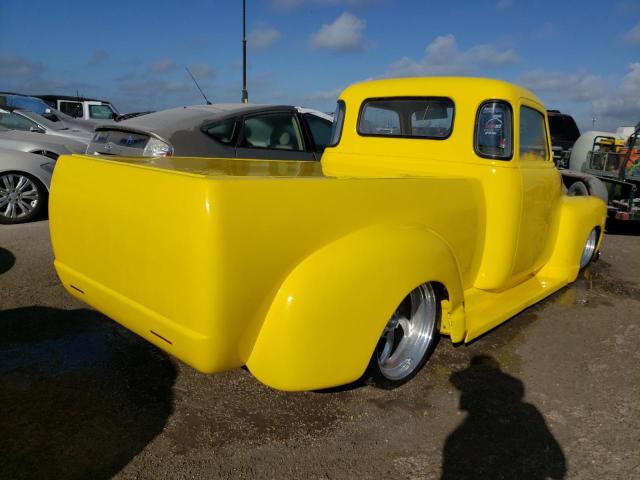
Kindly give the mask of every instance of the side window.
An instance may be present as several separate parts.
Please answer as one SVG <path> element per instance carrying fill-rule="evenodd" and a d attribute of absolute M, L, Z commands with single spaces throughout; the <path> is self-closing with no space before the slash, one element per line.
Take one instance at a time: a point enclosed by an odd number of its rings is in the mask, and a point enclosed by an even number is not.
<path fill-rule="evenodd" d="M 78 118 L 83 116 L 83 108 L 81 102 L 60 101 L 60 111 L 72 117 Z"/>
<path fill-rule="evenodd" d="M 512 137 L 512 112 L 509 104 L 501 101 L 492 101 L 484 103 L 479 107 L 476 118 L 474 148 L 478 155 L 485 158 L 509 160 L 512 156 Z"/>
<path fill-rule="evenodd" d="M 451 134 L 454 115 L 454 104 L 450 99 L 442 98 L 393 98 L 389 99 L 372 99 L 364 102 L 358 125 L 358 131 L 361 135 L 410 137 L 436 139 L 445 139 Z"/>
<path fill-rule="evenodd" d="M 331 135 L 332 126 L 332 122 L 313 114 L 305 112 L 304 117 L 308 124 L 317 150 L 321 151 L 329 144 Z"/>
<path fill-rule="evenodd" d="M 299 151 L 303 150 L 303 144 L 302 137 L 299 125 L 294 113 L 272 113 L 253 116 L 245 118 L 243 129 L 243 140 L 239 146 L 250 148 L 264 148 Z"/>
<path fill-rule="evenodd" d="M 107 105 L 89 105 L 89 114 L 90 118 L 99 119 L 108 119 L 110 120 L 114 118 L 114 111 Z"/>
<path fill-rule="evenodd" d="M 16 130 L 29 131 L 33 127 L 39 127 L 36 123 L 21 116 L 11 112 L 5 113 L 0 113 L 0 125 L 5 128 L 12 130 Z"/>
<path fill-rule="evenodd" d="M 536 110 L 528 107 L 522 106 L 520 110 L 520 143 L 519 150 L 520 158 L 524 160 L 539 160 L 543 161 L 548 159 L 547 144 L 544 115 Z"/>
<path fill-rule="evenodd" d="M 217 141 L 226 145 L 229 145 L 233 143 L 237 123 L 236 119 L 228 119 L 204 128 L 205 133 Z"/>

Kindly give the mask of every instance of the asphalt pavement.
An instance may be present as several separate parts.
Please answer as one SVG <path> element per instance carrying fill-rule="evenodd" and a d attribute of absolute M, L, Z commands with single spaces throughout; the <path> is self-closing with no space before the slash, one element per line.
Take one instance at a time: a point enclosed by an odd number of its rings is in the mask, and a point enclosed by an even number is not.
<path fill-rule="evenodd" d="M 409 384 L 390 392 L 362 384 L 324 392 L 283 393 L 263 386 L 244 369 L 208 376 L 196 372 L 66 294 L 55 274 L 46 220 L 23 225 L 0 226 L 0 479 L 200 479 L 223 478 L 270 479 L 599 479 L 640 479 L 640 235 L 618 225 L 605 239 L 602 256 L 574 283 L 470 344 L 455 346 L 443 338 L 429 362 Z"/>

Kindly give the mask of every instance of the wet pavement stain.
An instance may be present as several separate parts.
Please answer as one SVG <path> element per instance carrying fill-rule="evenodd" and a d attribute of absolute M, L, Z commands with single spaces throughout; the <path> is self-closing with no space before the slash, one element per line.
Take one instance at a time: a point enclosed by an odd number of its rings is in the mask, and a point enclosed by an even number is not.
<path fill-rule="evenodd" d="M 14 480 L 32 478 L 101 479 L 110 478 L 121 469 L 161 432 L 173 408 L 172 388 L 176 375 L 176 368 L 165 355 L 147 343 L 124 330 L 98 313 L 88 310 L 64 310 L 42 307 L 27 307 L 0 312 L 0 413 L 0 478 Z"/>

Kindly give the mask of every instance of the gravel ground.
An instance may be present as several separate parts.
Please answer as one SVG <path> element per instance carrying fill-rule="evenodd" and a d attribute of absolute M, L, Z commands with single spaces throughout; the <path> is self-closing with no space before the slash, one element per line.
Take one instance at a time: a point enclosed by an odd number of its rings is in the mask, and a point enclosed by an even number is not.
<path fill-rule="evenodd" d="M 209 479 L 213 478 L 394 479 L 640 479 L 640 321 L 640 237 L 620 229 L 606 237 L 601 259 L 576 282 L 469 345 L 453 346 L 443 338 L 430 361 L 411 383 L 390 392 L 364 385 L 327 392 L 283 393 L 261 385 L 244 369 L 211 376 L 196 373 L 66 294 L 53 271 L 47 221 L 15 226 L 0 226 L 0 479 Z"/>

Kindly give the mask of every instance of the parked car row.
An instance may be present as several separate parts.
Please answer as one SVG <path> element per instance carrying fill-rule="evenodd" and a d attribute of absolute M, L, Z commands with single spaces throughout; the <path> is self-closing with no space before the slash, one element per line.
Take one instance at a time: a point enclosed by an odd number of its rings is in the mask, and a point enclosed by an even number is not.
<path fill-rule="evenodd" d="M 46 205 L 48 187 L 55 162 L 60 155 L 70 154 L 116 155 L 157 157 L 164 156 L 198 156 L 232 158 L 239 157 L 287 160 L 319 160 L 330 136 L 332 124 L 332 116 L 312 109 L 282 105 L 221 104 L 188 106 L 156 112 L 142 112 L 120 115 L 108 101 L 44 95 L 39 98 L 0 92 L 0 223 L 18 223 L 32 220 L 42 213 Z"/>

